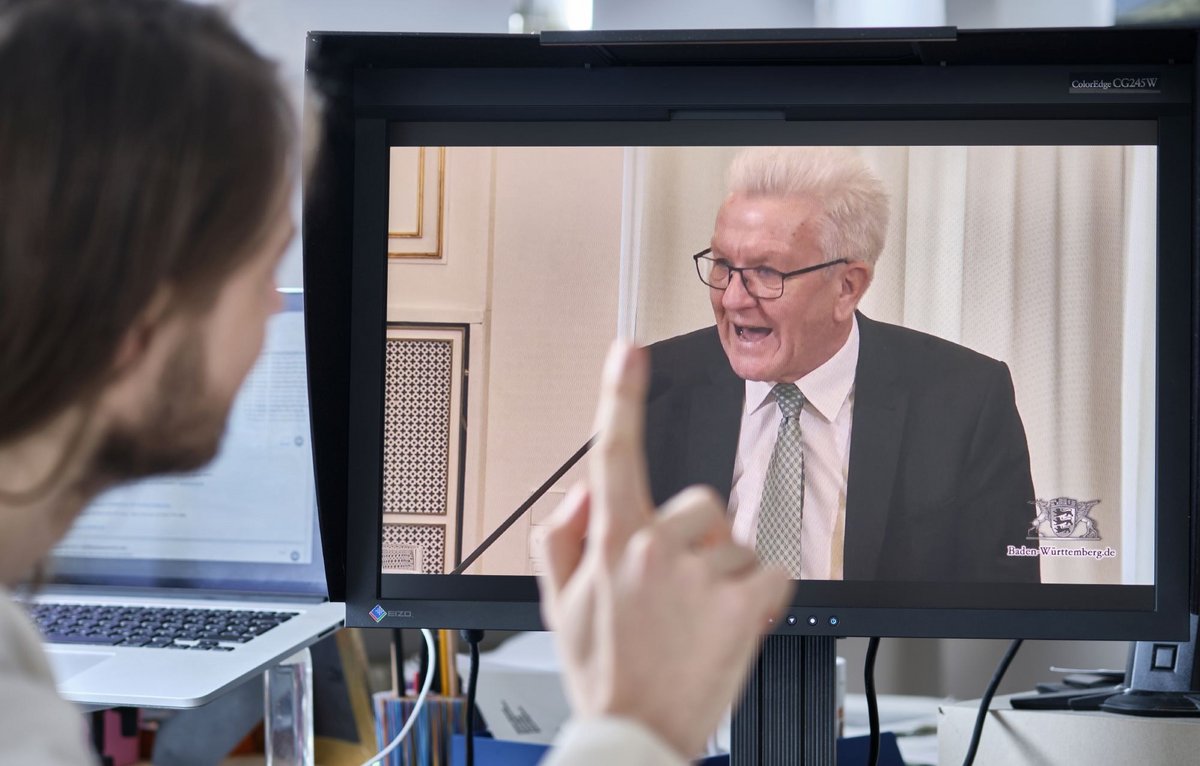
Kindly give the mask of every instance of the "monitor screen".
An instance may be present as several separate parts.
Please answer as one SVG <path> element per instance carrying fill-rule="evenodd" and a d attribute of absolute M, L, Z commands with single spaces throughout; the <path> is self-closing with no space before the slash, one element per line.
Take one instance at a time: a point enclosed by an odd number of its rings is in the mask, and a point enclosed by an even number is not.
<path fill-rule="evenodd" d="M 775 546 L 798 581 L 792 614 L 801 633 L 1129 638 L 1186 629 L 1192 404 L 1190 184 L 1190 67 L 1154 67 L 1155 82 L 1112 93 L 1121 71 L 987 67 L 963 73 L 872 66 L 878 77 L 824 69 L 819 86 L 798 77 L 805 67 L 763 69 L 705 66 L 602 73 L 399 69 L 361 73 L 341 117 L 353 130 L 353 262 L 364 268 L 347 277 L 349 316 L 347 555 L 348 619 L 353 624 L 531 627 L 536 621 L 538 550 L 548 516 L 571 485 L 585 476 L 586 461 L 561 470 L 589 441 L 603 355 L 614 335 L 649 346 L 653 378 L 647 406 L 648 475 L 657 503 L 695 482 L 713 486 L 728 505 L 735 537 L 761 551 Z M 806 213 L 767 204 L 788 195 L 737 192 L 736 165 L 786 166 L 788 156 L 856 169 L 886 200 L 874 223 L 851 202 L 837 227 L 824 206 L 812 218 L 812 263 L 795 261 L 762 220 Z M 838 332 L 826 332 L 812 285 L 841 281 L 865 257 L 868 263 Z M 775 380 L 795 380 L 803 397 L 790 469 L 772 468 L 785 460 Z M 784 474 L 801 477 L 798 526 L 779 532 L 771 508 Z M 770 90 L 749 104 L 739 85 Z M 628 117 L 652 100 L 659 116 Z M 616 74 L 636 92 L 614 96 Z M 479 82 L 505 85 L 484 100 Z M 860 255 L 855 239 L 878 240 Z"/>

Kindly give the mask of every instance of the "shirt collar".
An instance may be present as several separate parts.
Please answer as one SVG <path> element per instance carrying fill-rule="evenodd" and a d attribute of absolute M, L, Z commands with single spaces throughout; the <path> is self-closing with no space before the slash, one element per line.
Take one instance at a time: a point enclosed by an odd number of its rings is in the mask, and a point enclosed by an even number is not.
<path fill-rule="evenodd" d="M 851 330 L 845 343 L 830 359 L 796 382 L 807 402 L 826 422 L 831 422 L 837 415 L 853 388 L 859 352 L 859 331 L 856 317 L 852 317 Z M 774 401 L 771 393 L 776 383 L 765 381 L 745 381 L 745 413 L 755 412 L 763 406 Z"/>

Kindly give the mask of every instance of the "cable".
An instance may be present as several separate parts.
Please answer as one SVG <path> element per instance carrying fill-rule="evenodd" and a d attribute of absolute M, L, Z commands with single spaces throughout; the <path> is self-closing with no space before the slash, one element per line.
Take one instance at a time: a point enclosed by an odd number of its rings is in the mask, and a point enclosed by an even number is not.
<path fill-rule="evenodd" d="M 479 668 L 479 644 L 484 635 L 484 631 L 477 629 L 467 629 L 461 631 L 462 637 L 468 642 L 470 654 L 470 666 L 466 705 L 466 766 L 474 766 L 474 733 L 476 688 Z"/>
<path fill-rule="evenodd" d="M 394 750 L 403 740 L 415 724 L 423 706 L 433 680 L 436 655 L 432 633 L 427 629 L 420 629 L 425 640 L 429 658 L 424 682 L 410 715 L 407 721 L 393 740 L 379 752 L 361 765 L 363 766 L 375 766 Z"/>
<path fill-rule="evenodd" d="M 880 637 L 870 637 L 864 664 L 864 687 L 867 703 L 870 733 L 869 738 L 869 754 L 866 766 L 877 766 L 880 753 L 880 726 L 874 674 L 875 662 L 880 640 Z"/>
<path fill-rule="evenodd" d="M 403 664 L 405 655 L 403 633 L 402 629 L 391 629 L 391 639 L 390 654 L 392 677 L 392 687 L 397 695 L 403 695 L 405 691 L 405 682 Z"/>
<path fill-rule="evenodd" d="M 1023 639 L 1014 639 L 999 664 L 981 700 L 968 750 L 963 762 L 964 766 L 972 766 L 979 744 L 986 715 L 993 697 L 1005 673 L 1023 642 Z"/>

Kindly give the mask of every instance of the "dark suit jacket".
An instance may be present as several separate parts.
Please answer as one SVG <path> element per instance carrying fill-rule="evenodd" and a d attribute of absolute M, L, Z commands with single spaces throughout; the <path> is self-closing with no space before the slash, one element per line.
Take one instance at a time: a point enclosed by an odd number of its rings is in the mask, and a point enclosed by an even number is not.
<path fill-rule="evenodd" d="M 1038 582 L 1038 559 L 1006 556 L 1006 545 L 1021 545 L 1035 512 L 1028 447 L 1007 365 L 934 336 L 870 320 L 859 314 L 860 348 L 855 381 L 845 522 L 844 577 L 849 580 Z M 646 440 L 650 480 L 656 505 L 690 484 L 709 484 L 728 500 L 742 414 L 744 383 L 731 369 L 714 326 L 652 345 Z"/>

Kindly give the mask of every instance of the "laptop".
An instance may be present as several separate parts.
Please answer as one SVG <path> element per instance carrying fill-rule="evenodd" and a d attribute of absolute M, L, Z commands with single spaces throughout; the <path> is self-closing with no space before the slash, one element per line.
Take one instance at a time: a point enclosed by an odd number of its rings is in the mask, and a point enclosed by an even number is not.
<path fill-rule="evenodd" d="M 218 457 L 209 466 L 190 474 L 154 478 L 111 490 L 95 499 L 52 553 L 48 583 L 22 599 L 40 624 L 61 695 L 82 704 L 176 708 L 197 707 L 336 630 L 344 620 L 344 604 L 328 602 L 318 526 L 309 422 L 302 293 L 283 290 L 285 309 L 270 319 L 262 353 L 235 401 Z"/>

